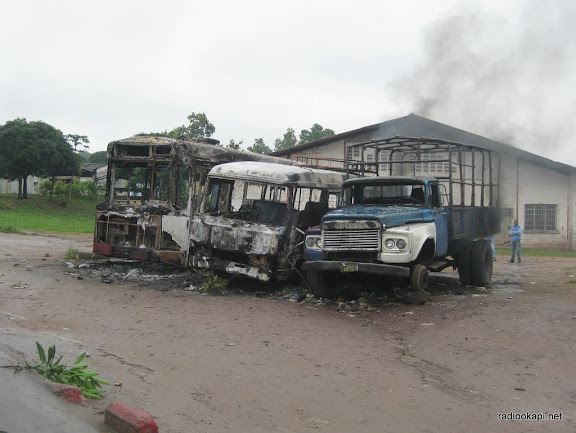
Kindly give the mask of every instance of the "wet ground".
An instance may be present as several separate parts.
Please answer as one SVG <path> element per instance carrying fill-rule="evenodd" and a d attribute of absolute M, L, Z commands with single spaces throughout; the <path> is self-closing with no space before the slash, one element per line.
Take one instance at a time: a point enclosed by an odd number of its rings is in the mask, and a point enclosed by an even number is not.
<path fill-rule="evenodd" d="M 152 413 L 163 432 L 380 432 L 384 431 L 427 432 L 443 431 L 472 433 L 490 431 L 529 432 L 564 432 L 576 429 L 574 378 L 576 359 L 574 326 L 576 322 L 576 259 L 524 259 L 521 265 L 496 261 L 494 284 L 489 288 L 461 288 L 455 272 L 447 270 L 433 278 L 426 304 L 401 304 L 401 290 L 393 285 L 381 290 L 362 289 L 355 299 L 319 300 L 299 285 L 269 287 L 252 282 L 232 281 L 225 295 L 205 289 L 203 276 L 166 267 L 117 262 L 85 260 L 67 261 L 62 257 L 69 247 L 90 251 L 89 237 L 50 237 L 0 234 L 0 325 L 4 331 L 0 351 L 16 359 L 35 356 L 35 341 L 55 346 L 70 361 L 86 350 L 91 367 L 118 386 L 109 386 L 105 401 L 91 401 L 83 408 L 96 425 L 101 421 L 101 412 L 109 401 L 119 400 Z M 505 420 L 500 418 L 526 418 L 531 414 L 544 414 L 557 420 Z"/>

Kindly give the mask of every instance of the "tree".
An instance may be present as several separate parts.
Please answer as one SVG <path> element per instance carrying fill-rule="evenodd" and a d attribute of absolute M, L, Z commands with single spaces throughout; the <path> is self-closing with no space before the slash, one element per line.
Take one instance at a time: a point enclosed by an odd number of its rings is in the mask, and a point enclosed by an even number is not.
<path fill-rule="evenodd" d="M 170 131 L 166 133 L 167 132 L 163 133 L 168 137 L 175 138 L 187 138 L 188 136 L 188 129 L 186 125 L 183 125 L 176 127 Z M 160 134 L 158 135 L 162 135 L 164 134 Z"/>
<path fill-rule="evenodd" d="M 167 137 L 171 137 L 170 133 L 166 130 L 162 132 L 151 132 L 147 133 L 141 132 L 135 135 L 140 136 L 148 136 Z"/>
<path fill-rule="evenodd" d="M 313 141 L 328 137 L 335 135 L 334 131 L 330 129 L 324 129 L 320 124 L 314 124 L 310 130 L 301 130 L 299 144 L 307 143 Z"/>
<path fill-rule="evenodd" d="M 178 126 L 168 133 L 168 137 L 177 138 L 183 137 L 190 138 L 201 138 L 203 137 L 210 138 L 215 131 L 214 125 L 209 122 L 205 113 L 191 113 L 188 117 L 189 124 Z"/>
<path fill-rule="evenodd" d="M 170 131 L 146 133 L 139 133 L 140 136 L 156 136 L 174 138 L 208 138 L 212 136 L 215 131 L 215 128 L 213 124 L 209 122 L 205 113 L 194 113 L 194 112 L 187 116 L 189 123 L 188 125 L 181 125 L 174 128 Z"/>
<path fill-rule="evenodd" d="M 90 153 L 89 152 L 85 150 L 82 150 L 78 152 L 78 154 L 84 162 L 89 162 Z"/>
<path fill-rule="evenodd" d="M 209 122 L 205 114 L 206 113 L 192 113 L 188 116 L 189 124 L 188 129 L 188 133 L 189 137 L 198 137 L 196 138 L 204 137 L 208 138 L 212 136 L 215 131 L 214 125 Z"/>
<path fill-rule="evenodd" d="M 0 177 L 19 181 L 18 194 L 19 199 L 23 199 L 23 180 L 40 167 L 40 161 L 37 146 L 27 121 L 23 118 L 18 118 L 14 120 L 6 122 L 0 129 Z"/>
<path fill-rule="evenodd" d="M 38 132 L 43 138 L 41 145 L 42 149 L 46 156 L 38 174 L 51 178 L 54 187 L 56 176 L 63 175 L 75 175 L 79 174 L 82 160 L 81 151 L 77 151 L 79 146 L 86 146 L 82 143 L 89 143 L 87 136 L 71 135 L 72 134 L 64 135 L 53 127 L 42 122 L 31 122 L 36 128 Z M 68 200 L 70 200 L 73 186 L 71 181 L 69 191 Z M 51 201 L 53 197 L 52 191 L 50 197 Z M 48 141 L 43 139 L 48 137 Z"/>
<path fill-rule="evenodd" d="M 235 142 L 235 140 L 231 139 L 229 143 L 226 147 L 238 150 L 240 149 L 242 144 L 243 144 L 243 140 L 238 141 L 240 142 Z"/>
<path fill-rule="evenodd" d="M 66 134 L 64 137 L 68 143 L 72 146 L 74 152 L 79 153 L 89 148 L 88 143 L 89 145 L 89 140 L 87 136 L 83 135 L 71 134 Z"/>
<path fill-rule="evenodd" d="M 276 151 L 288 149 L 295 146 L 297 143 L 297 139 L 293 128 L 288 128 L 282 139 L 276 139 L 274 144 L 275 148 L 274 150 Z"/>
<path fill-rule="evenodd" d="M 96 163 L 103 164 L 103 165 L 107 164 L 107 151 L 98 151 L 93 153 L 89 156 L 88 161 L 90 163 Z"/>
<path fill-rule="evenodd" d="M 19 188 L 18 199 L 27 198 L 27 177 L 33 174 L 39 175 L 55 176 L 61 174 L 78 174 L 80 165 L 79 159 L 61 131 L 46 123 L 39 121 L 28 122 L 23 118 L 18 118 L 0 127 L 0 177 L 19 181 Z"/>
<path fill-rule="evenodd" d="M 248 151 L 261 154 L 267 154 L 272 152 L 272 151 L 264 142 L 262 138 L 257 138 L 259 139 L 255 139 L 255 141 L 253 145 L 247 148 Z"/>

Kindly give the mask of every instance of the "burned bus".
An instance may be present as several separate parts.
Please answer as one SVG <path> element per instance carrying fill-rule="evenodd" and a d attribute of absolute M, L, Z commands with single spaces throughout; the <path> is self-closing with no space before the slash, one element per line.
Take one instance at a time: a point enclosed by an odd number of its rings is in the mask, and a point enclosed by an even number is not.
<path fill-rule="evenodd" d="M 239 161 L 260 161 L 290 166 L 296 163 L 289 160 L 221 147 L 216 139 L 175 139 L 151 136 L 137 136 L 111 142 L 107 148 L 108 162 L 105 202 L 97 206 L 93 249 L 94 253 L 106 256 L 155 261 L 184 266 L 189 266 L 190 218 L 200 207 L 200 201 L 208 172 L 217 164 Z"/>
<path fill-rule="evenodd" d="M 193 267 L 214 270 L 251 278 L 266 282 L 271 280 L 286 281 L 296 272 L 304 258 L 303 240 L 305 231 L 309 228 L 318 225 L 323 215 L 336 206 L 340 186 L 345 179 L 345 174 L 332 171 L 296 166 L 281 165 L 262 162 L 235 162 L 215 166 L 209 173 L 207 185 L 199 212 L 192 215 L 190 223 L 190 261 Z"/>

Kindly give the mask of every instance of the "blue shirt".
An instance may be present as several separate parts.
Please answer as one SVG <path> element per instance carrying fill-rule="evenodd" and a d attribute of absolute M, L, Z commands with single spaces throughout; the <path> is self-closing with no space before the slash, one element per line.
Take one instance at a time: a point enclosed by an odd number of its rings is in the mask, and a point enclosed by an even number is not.
<path fill-rule="evenodd" d="M 509 239 L 513 242 L 519 242 L 522 236 L 522 229 L 520 225 L 513 225 L 510 230 L 510 234 L 511 238 Z"/>

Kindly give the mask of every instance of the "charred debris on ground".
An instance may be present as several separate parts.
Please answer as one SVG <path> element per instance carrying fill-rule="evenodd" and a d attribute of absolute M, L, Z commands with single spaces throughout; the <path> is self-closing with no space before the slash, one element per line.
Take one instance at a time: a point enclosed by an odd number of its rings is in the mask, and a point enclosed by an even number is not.
<path fill-rule="evenodd" d="M 88 261 L 64 261 L 64 275 L 81 280 L 89 278 L 97 279 L 107 284 L 137 283 L 141 287 L 162 291 L 181 291 L 204 295 L 246 296 L 306 304 L 314 306 L 326 306 L 342 312 L 364 313 L 380 309 L 388 305 L 401 304 L 422 304 L 429 300 L 436 301 L 448 296 L 475 295 L 485 293 L 487 289 L 476 287 L 462 287 L 457 279 L 449 275 L 436 276 L 431 283 L 429 293 L 406 293 L 401 284 L 391 281 L 386 287 L 376 286 L 376 281 L 366 281 L 355 287 L 350 287 L 346 296 L 332 300 L 319 298 L 310 293 L 306 284 L 302 281 L 287 283 L 263 283 L 249 279 L 234 277 L 224 274 L 215 274 L 209 271 L 197 271 L 176 267 L 161 263 L 122 259 L 100 259 Z"/>

